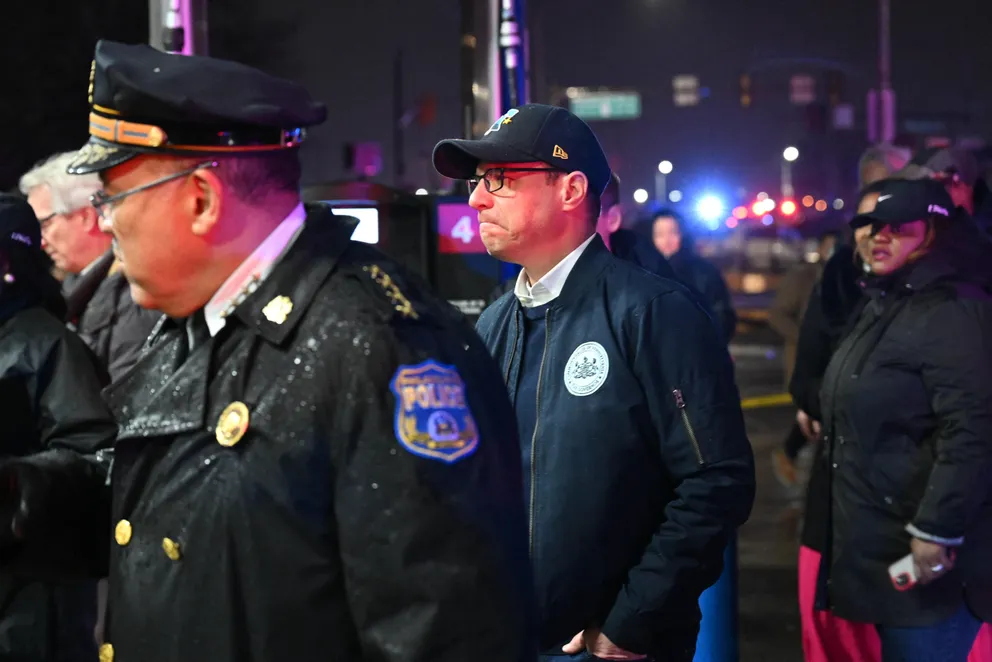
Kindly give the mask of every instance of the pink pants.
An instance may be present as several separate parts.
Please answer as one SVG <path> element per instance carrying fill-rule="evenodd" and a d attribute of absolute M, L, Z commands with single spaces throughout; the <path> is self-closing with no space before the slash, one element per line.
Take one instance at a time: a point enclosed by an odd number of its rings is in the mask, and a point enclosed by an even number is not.
<path fill-rule="evenodd" d="M 798 595 L 801 620 L 803 649 L 806 662 L 881 662 L 880 641 L 874 625 L 848 621 L 835 616 L 831 612 L 814 610 L 817 577 L 821 558 L 820 553 L 806 547 L 800 547 L 798 566 Z M 984 624 L 968 658 L 968 662 L 992 662 L 992 626 Z"/>

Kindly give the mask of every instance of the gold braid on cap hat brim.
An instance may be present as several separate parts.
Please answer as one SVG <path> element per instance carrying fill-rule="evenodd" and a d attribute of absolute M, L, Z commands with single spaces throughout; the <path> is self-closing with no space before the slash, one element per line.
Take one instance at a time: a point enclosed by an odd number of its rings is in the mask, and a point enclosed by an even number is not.
<path fill-rule="evenodd" d="M 302 137 L 297 140 L 285 140 L 280 144 L 250 145 L 191 145 L 169 144 L 166 132 L 160 127 L 154 125 L 127 121 L 122 119 L 113 119 L 91 112 L 89 118 L 89 135 L 111 143 L 168 151 L 226 153 L 272 151 L 295 147 L 302 143 Z"/>

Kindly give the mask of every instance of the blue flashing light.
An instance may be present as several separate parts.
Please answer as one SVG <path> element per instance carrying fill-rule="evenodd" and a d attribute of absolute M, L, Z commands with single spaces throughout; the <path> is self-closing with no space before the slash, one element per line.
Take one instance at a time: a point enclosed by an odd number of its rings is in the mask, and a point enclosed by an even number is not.
<path fill-rule="evenodd" d="M 722 200 L 713 195 L 706 195 L 699 200 L 696 206 L 696 212 L 708 227 L 717 227 L 720 221 L 725 214 L 725 206 Z"/>

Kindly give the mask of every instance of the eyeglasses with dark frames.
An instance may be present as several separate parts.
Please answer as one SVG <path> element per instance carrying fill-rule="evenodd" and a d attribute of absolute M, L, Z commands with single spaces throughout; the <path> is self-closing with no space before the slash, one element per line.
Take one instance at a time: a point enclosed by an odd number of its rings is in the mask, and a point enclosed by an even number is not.
<path fill-rule="evenodd" d="M 489 193 L 493 193 L 501 189 L 505 183 L 505 173 L 510 172 L 525 172 L 527 173 L 540 172 L 560 173 L 564 171 L 555 168 L 498 167 L 485 170 L 482 174 L 468 180 L 469 192 L 473 192 L 481 180 L 484 184 L 486 189 Z"/>
<path fill-rule="evenodd" d="M 90 197 L 90 203 L 97 211 L 101 219 L 107 221 L 114 205 L 126 198 L 135 194 L 190 175 L 198 170 L 218 167 L 219 163 L 215 161 L 206 161 L 195 166 L 153 181 L 149 183 L 109 196 L 103 191 L 99 191 Z"/>

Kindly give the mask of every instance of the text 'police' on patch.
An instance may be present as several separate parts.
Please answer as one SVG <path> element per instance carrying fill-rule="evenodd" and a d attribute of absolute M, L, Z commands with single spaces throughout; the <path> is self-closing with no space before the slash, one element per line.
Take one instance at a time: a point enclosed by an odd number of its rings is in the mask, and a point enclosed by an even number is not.
<path fill-rule="evenodd" d="M 396 397 L 395 434 L 402 446 L 415 455 L 448 463 L 453 463 L 470 455 L 476 450 L 479 440 L 478 430 L 465 398 L 465 384 L 454 367 L 428 360 L 416 365 L 400 365 L 389 386 Z"/>

